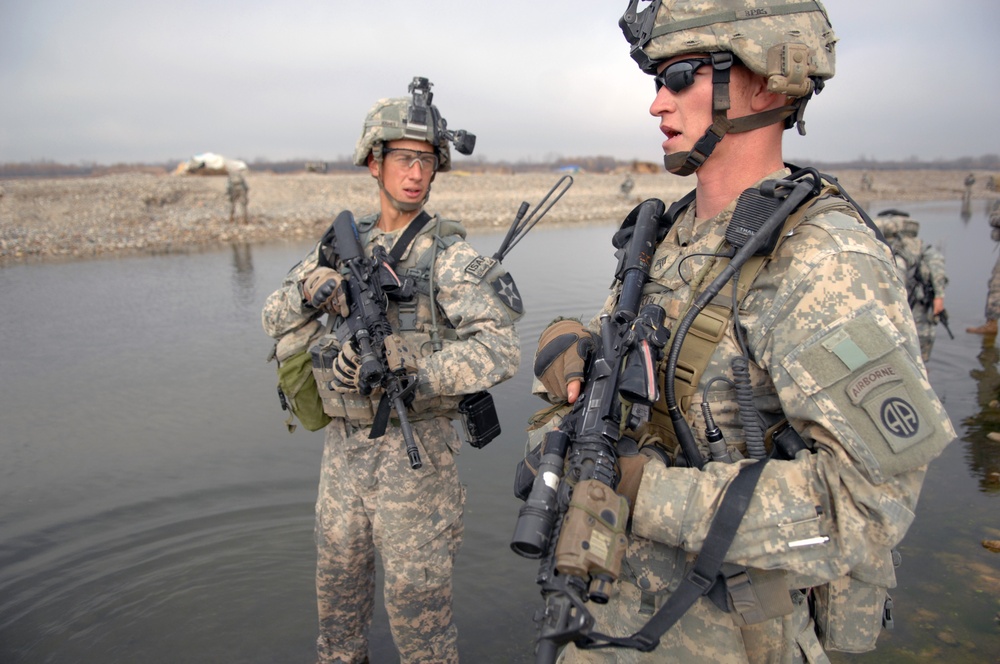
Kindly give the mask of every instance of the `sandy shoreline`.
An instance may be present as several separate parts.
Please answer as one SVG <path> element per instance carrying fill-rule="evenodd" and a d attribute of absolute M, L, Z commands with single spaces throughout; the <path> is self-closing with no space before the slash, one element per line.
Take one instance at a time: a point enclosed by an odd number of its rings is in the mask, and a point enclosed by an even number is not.
<path fill-rule="evenodd" d="M 109 256 L 182 252 L 239 243 L 253 244 L 318 237 L 340 210 L 349 209 L 359 216 L 374 210 L 377 204 L 376 189 L 367 171 L 349 174 L 249 174 L 249 224 L 230 224 L 225 177 L 160 175 L 129 173 L 86 178 L 0 180 L 0 265 Z M 434 184 L 428 210 L 463 221 L 472 233 L 481 229 L 505 229 L 524 200 L 534 209 L 562 175 L 557 173 L 471 174 L 441 173 Z M 619 193 L 624 174 L 573 174 L 574 184 L 544 218 L 543 225 L 609 222 L 620 220 L 640 201 L 653 196 L 671 202 L 695 185 L 693 178 L 681 178 L 664 173 L 632 175 L 635 185 L 628 198 Z M 870 210 L 879 211 L 878 201 L 900 201 L 960 199 L 964 190 L 965 171 L 875 171 L 873 191 L 861 191 L 861 171 L 834 172 L 848 191 Z M 989 173 L 978 173 L 973 198 L 996 197 L 984 187 Z"/>

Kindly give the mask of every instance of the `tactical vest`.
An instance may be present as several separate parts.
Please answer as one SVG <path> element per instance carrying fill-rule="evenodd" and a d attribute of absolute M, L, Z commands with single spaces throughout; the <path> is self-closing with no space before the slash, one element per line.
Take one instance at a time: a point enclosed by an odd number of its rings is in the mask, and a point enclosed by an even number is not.
<path fill-rule="evenodd" d="M 430 228 L 419 233 L 413 242 L 430 233 L 433 239 L 429 247 L 417 253 L 414 247 L 394 268 L 399 277 L 413 279 L 414 295 L 410 301 L 393 303 L 389 308 L 388 315 L 394 331 L 402 336 L 409 347 L 425 357 L 458 339 L 433 297 L 433 272 L 438 253 L 465 238 L 465 229 L 460 223 L 435 216 L 428 224 Z M 355 426 L 362 427 L 371 425 L 382 393 L 366 396 L 359 393 L 340 393 L 330 387 L 332 376 L 329 370 L 313 368 L 325 412 L 332 417 L 345 419 Z M 417 395 L 407 411 L 411 422 L 442 416 L 457 419 L 460 396 L 436 396 L 427 398 Z M 313 352 L 336 353 L 340 345 L 336 331 L 344 322 L 342 318 L 331 316 L 324 334 L 313 348 Z M 370 215 L 359 219 L 356 223 L 362 246 L 367 247 L 372 232 L 378 220 L 378 215 Z"/>
<path fill-rule="evenodd" d="M 678 406 L 690 423 L 694 417 L 690 412 L 693 395 L 699 390 L 698 386 L 716 348 L 732 325 L 733 311 L 733 282 L 729 281 L 695 319 L 683 341 L 674 379 L 675 394 Z M 839 196 L 840 191 L 834 184 L 824 183 L 824 187 L 812 201 L 801 206 L 786 219 L 778 242 L 767 256 L 753 256 L 742 266 L 736 283 L 737 301 L 742 302 L 748 294 L 753 283 L 761 271 L 776 253 L 784 239 L 800 224 L 817 215 L 839 210 L 858 218 L 858 213 L 851 203 Z M 660 439 L 671 454 L 676 454 L 678 443 L 663 394 L 653 408 L 651 420 L 647 425 L 647 431 Z M 716 259 L 709 272 L 696 278 L 702 288 L 691 293 L 688 307 L 697 297 L 703 288 L 712 282 L 728 265 L 729 258 L 721 257 Z M 768 445 L 770 441 L 770 434 L 784 424 L 782 420 L 768 423 Z M 666 378 L 664 372 L 666 363 L 662 362 L 659 368 L 661 384 Z M 658 287 L 651 283 L 646 286 L 646 294 L 655 293 Z M 686 209 L 686 205 L 674 212 L 677 217 Z M 684 319 L 683 311 L 678 320 Z"/>
<path fill-rule="evenodd" d="M 860 567 L 843 578 L 811 588 L 813 602 L 811 614 L 816 623 L 818 637 L 824 649 L 862 652 L 872 649 L 883 625 L 892 626 L 892 601 L 886 587 L 894 585 L 893 567 L 898 553 L 886 551 L 877 565 Z M 733 323 L 733 281 L 729 281 L 695 319 L 683 341 L 674 382 L 677 404 L 690 425 L 695 415 L 691 412 L 692 399 L 715 350 Z M 787 580 L 780 570 L 764 571 L 723 564 L 722 574 L 727 578 L 726 597 L 707 595 L 721 607 L 727 601 L 735 623 L 741 627 L 786 614 L 790 609 Z M 786 219 L 778 242 L 767 256 L 753 256 L 742 266 L 735 285 L 737 303 L 744 300 L 761 271 L 775 255 L 782 242 L 798 225 L 821 214 L 833 211 L 843 212 L 875 227 L 852 203 L 841 196 L 841 190 L 835 185 L 824 181 L 824 186 L 816 197 L 801 206 Z M 677 438 L 662 393 L 645 428 L 653 439 L 658 438 L 672 455 L 679 454 Z M 696 278 L 699 285 L 692 290 L 687 308 L 729 263 L 729 258 L 717 258 L 706 274 Z M 788 423 L 782 418 L 775 422 L 769 422 L 765 441 L 770 451 L 772 434 Z M 673 211 L 675 220 L 691 203 L 683 199 Z M 696 563 L 690 560 L 676 570 L 684 574 Z M 665 380 L 666 362 L 659 366 L 659 380 Z M 658 285 L 650 283 L 646 294 L 658 292 Z M 652 597 L 643 592 L 643 602 L 652 601 Z M 684 319 L 684 311 L 677 319 Z"/>

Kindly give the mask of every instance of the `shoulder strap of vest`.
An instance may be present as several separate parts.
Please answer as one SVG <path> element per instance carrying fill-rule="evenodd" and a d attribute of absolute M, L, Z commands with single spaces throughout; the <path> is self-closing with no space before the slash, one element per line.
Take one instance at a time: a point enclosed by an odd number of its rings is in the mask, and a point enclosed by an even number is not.
<path fill-rule="evenodd" d="M 432 218 L 425 211 L 421 211 L 419 215 L 413 219 L 397 240 L 389 253 L 390 261 L 391 266 L 395 266 L 408 248 L 417 235 Z"/>

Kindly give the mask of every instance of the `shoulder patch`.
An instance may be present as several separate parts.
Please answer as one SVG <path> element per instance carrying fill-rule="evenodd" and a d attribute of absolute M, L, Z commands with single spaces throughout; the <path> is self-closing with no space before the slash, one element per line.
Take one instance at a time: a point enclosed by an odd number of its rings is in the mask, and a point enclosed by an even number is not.
<path fill-rule="evenodd" d="M 497 264 L 496 260 L 482 256 L 478 256 L 465 268 L 465 272 L 475 277 L 480 280 Z"/>
<path fill-rule="evenodd" d="M 524 309 L 523 302 L 512 276 L 505 273 L 490 282 L 494 290 L 503 303 L 511 310 L 518 314 L 524 314 Z"/>

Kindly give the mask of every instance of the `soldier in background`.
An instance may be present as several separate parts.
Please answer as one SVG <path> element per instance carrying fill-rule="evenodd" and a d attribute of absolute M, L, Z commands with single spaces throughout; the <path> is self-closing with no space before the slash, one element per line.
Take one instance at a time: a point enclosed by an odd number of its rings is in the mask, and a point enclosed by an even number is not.
<path fill-rule="evenodd" d="M 862 191 L 868 192 L 872 191 L 873 187 L 873 177 L 869 172 L 865 171 L 862 175 L 861 182 L 861 187 Z"/>
<path fill-rule="evenodd" d="M 623 197 L 627 198 L 633 190 L 635 184 L 633 179 L 630 174 L 627 174 L 625 180 L 621 183 L 620 187 L 620 191 Z"/>
<path fill-rule="evenodd" d="M 380 99 L 367 114 L 354 155 L 354 165 L 366 167 L 378 186 L 380 211 L 357 219 L 356 225 L 366 256 L 380 245 L 393 257 L 395 274 L 415 278 L 413 298 L 388 301 L 388 314 L 403 364 L 417 376 L 417 387 L 407 411 L 423 466 L 411 468 L 400 425 L 390 422 L 385 435 L 370 439 L 380 394 L 361 395 L 358 383 L 358 350 L 337 335 L 347 314 L 346 279 L 355 278 L 320 264 L 320 251 L 336 266 L 336 258 L 321 242 L 286 275 L 281 287 L 267 299 L 262 315 L 265 332 L 274 338 L 305 337 L 313 357 L 323 359 L 320 367 L 313 369 L 325 413 L 333 419 L 327 424 L 316 512 L 315 536 L 318 554 L 316 578 L 319 619 L 318 657 L 320 662 L 367 663 L 369 630 L 375 604 L 376 552 L 384 568 L 384 597 L 393 639 L 402 663 L 458 663 L 457 632 L 452 613 L 452 570 L 462 540 L 465 487 L 460 483 L 455 459 L 463 443 L 454 426 L 463 397 L 484 390 L 515 375 L 521 357 L 515 323 L 524 313 L 514 281 L 498 261 L 480 256 L 466 241 L 462 224 L 424 212 L 435 175 L 451 168 L 450 142 L 467 155 L 473 147 L 449 130 L 431 101 L 429 80 L 417 78 L 410 89 L 414 98 Z"/>
<path fill-rule="evenodd" d="M 888 250 L 836 184 L 828 182 L 790 218 L 795 231 L 783 234 L 748 284 L 741 275 L 736 296 L 716 297 L 677 348 L 686 371 L 659 377 L 656 383 L 677 385 L 680 415 L 691 427 L 697 451 L 682 453 L 673 419 L 661 397 L 649 422 L 621 433 L 639 444 L 638 454 L 618 446 L 619 491 L 631 508 L 624 566 L 605 603 L 578 605 L 597 621 L 590 633 L 626 639 L 689 590 L 694 601 L 660 638 L 632 640 L 632 648 L 591 649 L 584 638 L 567 645 L 562 662 L 825 662 L 825 649 L 858 652 L 873 649 L 888 608 L 886 589 L 896 586 L 892 551 L 910 527 L 927 466 L 956 435 L 931 387 L 922 363 L 907 295 Z M 742 191 L 792 174 L 782 161 L 782 131 L 801 123 L 805 101 L 833 75 L 835 36 L 823 5 L 789 0 L 747 0 L 736 4 L 719 0 L 655 0 L 639 12 L 633 0 L 621 22 L 633 57 L 657 85 L 650 113 L 660 121 L 667 171 L 697 177 L 696 189 L 660 221 L 664 236 L 655 248 L 643 304 L 660 304 L 675 335 L 687 310 L 730 259 L 725 232 Z M 551 403 L 573 403 L 580 395 L 579 373 L 599 327 L 597 317 L 587 326 L 562 319 L 543 331 L 534 369 Z M 723 551 L 709 544 L 709 528 L 735 479 L 751 468 L 761 472 L 740 522 L 721 528 L 735 537 Z M 700 555 L 725 561 L 709 578 L 689 574 Z M 611 314 L 623 285 L 615 285 L 601 313 Z M 770 448 L 761 428 L 780 433 Z"/>
<path fill-rule="evenodd" d="M 228 176 L 226 192 L 230 203 L 230 214 L 229 219 L 230 223 L 234 222 L 236 208 L 239 206 L 241 210 L 241 218 L 244 225 L 248 223 L 247 209 L 248 203 L 248 192 L 249 188 L 241 170 L 235 169 L 230 169 L 227 174 Z"/>
<path fill-rule="evenodd" d="M 988 285 L 988 292 L 985 309 L 985 323 L 979 326 L 967 328 L 967 333 L 996 337 L 998 330 L 998 319 L 1000 319 L 1000 257 L 997 258 Z M 994 241 L 1000 241 L 1000 201 L 995 201 L 990 215 L 989 222 L 991 226 L 991 236 Z"/>
<path fill-rule="evenodd" d="M 906 284 L 907 293 L 919 339 L 922 359 L 926 363 L 930 357 L 935 338 L 936 327 L 945 308 L 944 301 L 945 289 L 948 283 L 944 257 L 938 249 L 918 237 L 919 223 L 911 218 L 907 212 L 891 209 L 879 213 L 876 222 L 888 242 L 901 275 Z"/>

